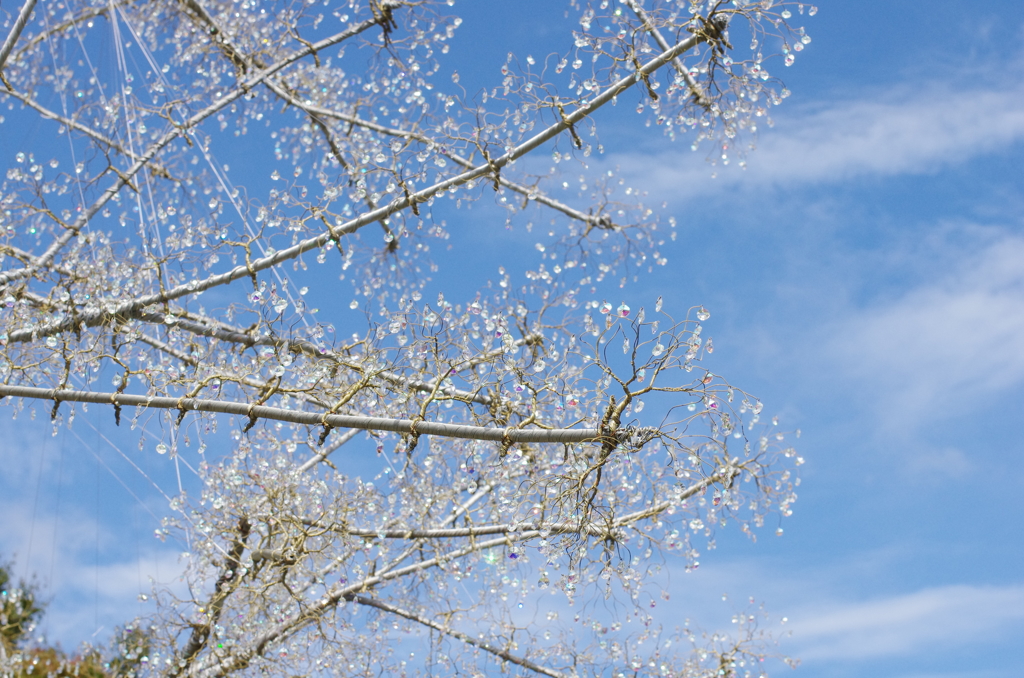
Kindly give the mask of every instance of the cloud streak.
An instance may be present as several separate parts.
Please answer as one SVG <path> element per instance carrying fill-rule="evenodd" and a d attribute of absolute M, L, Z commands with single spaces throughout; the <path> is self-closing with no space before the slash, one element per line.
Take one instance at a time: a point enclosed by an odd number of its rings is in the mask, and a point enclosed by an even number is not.
<path fill-rule="evenodd" d="M 798 645 L 796 655 L 809 662 L 907 656 L 941 645 L 947 649 L 989 639 L 994 640 L 1019 633 L 1024 625 L 1024 585 L 998 587 L 956 585 L 924 589 L 913 593 L 861 602 L 812 606 L 792 616 L 793 642 Z"/>
<path fill-rule="evenodd" d="M 35 580 L 40 597 L 48 602 L 39 633 L 71 650 L 81 641 L 107 642 L 114 627 L 152 610 L 138 601 L 139 593 L 150 593 L 153 583 L 174 587 L 184 568 L 171 544 L 162 544 L 146 539 L 127 514 L 120 525 L 98 524 L 90 511 L 73 502 L 67 502 L 59 515 L 45 502 L 36 507 L 23 496 L 0 501 L 0 514 L 4 519 L 4 529 L 0 534 L 0 557 L 15 558 L 13 573 L 16 579 Z"/>
<path fill-rule="evenodd" d="M 1024 140 L 1024 88 L 963 89 L 950 83 L 935 83 L 913 88 L 905 87 L 884 93 L 870 92 L 860 98 L 827 102 L 808 107 L 786 109 L 775 129 L 761 131 L 759 149 L 749 154 L 749 166 L 745 171 L 735 167 L 719 168 L 717 180 L 711 178 L 711 168 L 681 159 L 690 153 L 677 146 L 663 153 L 638 152 L 612 155 L 606 164 L 617 164 L 632 185 L 640 186 L 659 199 L 685 198 L 715 190 L 772 186 L 788 187 L 839 182 L 859 177 L 885 177 L 906 174 L 925 174 L 993 152 Z"/>
<path fill-rule="evenodd" d="M 883 409 L 904 422 L 944 408 L 968 406 L 1024 382 L 1024 353 L 1020 349 L 1020 339 L 1024 332 L 1024 237 L 1007 236 L 962 263 L 961 267 L 938 281 L 912 290 L 894 300 L 861 309 L 847 317 L 835 329 L 828 355 L 848 377 L 870 389 Z"/>

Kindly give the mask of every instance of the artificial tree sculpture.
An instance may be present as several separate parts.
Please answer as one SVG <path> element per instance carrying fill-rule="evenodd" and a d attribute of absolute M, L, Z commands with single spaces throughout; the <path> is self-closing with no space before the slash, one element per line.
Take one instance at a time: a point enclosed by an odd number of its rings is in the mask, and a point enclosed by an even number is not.
<path fill-rule="evenodd" d="M 9 158 L 0 194 L 0 394 L 14 411 L 42 401 L 57 428 L 83 410 L 162 436 L 152 452 L 195 460 L 201 494 L 176 498 L 162 534 L 188 534 L 189 597 L 163 592 L 140 670 L 164 676 L 488 674 L 704 676 L 758 674 L 765 641 L 752 614 L 730 638 L 665 627 L 653 613 L 662 566 L 697 567 L 699 541 L 732 520 L 751 535 L 770 511 L 789 513 L 795 483 L 778 440 L 758 423 L 761 404 L 701 366 L 711 346 L 702 339 L 703 306 L 675 318 L 657 301 L 633 308 L 595 300 L 594 291 L 620 273 L 665 264 L 664 243 L 677 229 L 607 173 L 589 178 L 575 198 L 551 190 L 567 166 L 583 170 L 603 152 L 598 131 L 603 110 L 629 95 L 653 131 L 707 149 L 716 163 L 737 156 L 787 93 L 767 71 L 773 54 L 788 64 L 810 38 L 791 22 L 812 7 L 773 0 L 574 0 L 566 6 L 579 25 L 541 61 L 510 54 L 496 83 L 467 93 L 445 56 L 460 24 L 450 0 L 344 0 L 336 3 L 205 0 L 29 0 L 4 20 L 0 100 L 9 104 L 3 134 L 43 123 L 60 135 Z M 423 296 L 427 285 L 457 265 L 429 246 L 461 234 L 442 218 L 475 201 L 515 229 L 531 219 L 549 219 L 535 263 L 505 262 L 494 284 L 467 298 Z M 367 479 L 332 461 L 332 452 L 369 437 L 386 472 Z M 367 324 L 355 334 L 336 330 L 345 308 L 323 310 L 348 283 Z M 109 69 L 96 66 L 101 46 L 111 52 Z"/>

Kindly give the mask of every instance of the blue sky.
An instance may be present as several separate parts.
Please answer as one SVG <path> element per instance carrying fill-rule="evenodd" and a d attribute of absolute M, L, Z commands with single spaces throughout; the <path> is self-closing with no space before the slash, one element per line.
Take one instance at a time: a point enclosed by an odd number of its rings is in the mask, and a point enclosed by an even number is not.
<path fill-rule="evenodd" d="M 762 130 L 747 169 L 710 167 L 684 143 L 671 146 L 636 122 L 616 119 L 601 133 L 607 152 L 591 162 L 594 171 L 613 166 L 679 219 L 679 238 L 667 252 L 670 264 L 607 296 L 639 306 L 661 295 L 675 309 L 704 304 L 713 314 L 706 327 L 717 347 L 711 369 L 761 398 L 787 429 L 801 428 L 800 451 L 807 458 L 795 513 L 778 539 L 765 530 L 756 544 L 725 534 L 695 574 L 672 576 L 673 598 L 686 613 L 715 622 L 722 614 L 721 594 L 758 596 L 792 633 L 782 649 L 804 660 L 795 677 L 985 678 L 1015 675 L 1024 629 L 1024 445 L 1017 431 L 1024 418 L 1024 83 L 1024 4 L 1010 0 L 967 4 L 943 0 L 928 3 L 826 2 L 806 25 L 814 40 L 790 69 L 776 68 L 793 94 L 775 114 L 775 128 Z M 168 460 L 140 454 L 136 471 L 101 437 L 107 435 L 126 452 L 139 442 L 100 417 L 52 437 L 42 409 L 36 421 L 3 422 L 0 552 L 19 555 L 19 571 L 38 573 L 52 602 L 47 632 L 68 646 L 146 609 L 135 599 L 150 575 L 162 580 L 178 571 L 177 547 L 152 539 L 155 518 L 168 510 L 155 485 L 173 493 L 178 477 Z M 542 54 L 552 26 L 510 3 L 479 2 L 454 7 L 466 19 L 449 59 L 471 78 L 496 73 L 508 52 Z M 457 277 L 438 277 L 436 288 L 471 291 L 492 278 L 516 237 L 486 223 L 488 210 L 453 215 L 451 249 L 437 258 L 465 264 Z M 478 74 L 457 61 L 471 55 Z M 113 472 L 142 500 L 132 499 Z"/>

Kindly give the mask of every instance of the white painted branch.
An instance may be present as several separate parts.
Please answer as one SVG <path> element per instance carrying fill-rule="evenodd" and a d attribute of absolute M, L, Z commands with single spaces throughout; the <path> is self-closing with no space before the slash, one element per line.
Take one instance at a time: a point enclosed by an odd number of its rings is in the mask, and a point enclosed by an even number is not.
<path fill-rule="evenodd" d="M 437 145 L 436 140 L 417 132 L 403 130 L 389 127 L 351 115 L 299 100 L 272 80 L 268 80 L 265 85 L 281 98 L 312 116 L 338 120 L 392 137 L 416 141 L 426 145 Z M 585 224 L 607 227 L 614 226 L 609 218 L 585 213 L 557 200 L 533 190 L 529 187 L 499 176 L 498 180 L 501 185 L 524 196 L 532 196 L 531 200 L 549 207 Z M 455 153 L 449 152 L 445 155 L 464 169 L 471 169 L 475 167 L 471 160 Z"/>
<path fill-rule="evenodd" d="M 389 539 L 441 539 L 514 533 L 522 531 L 528 531 L 540 533 L 547 532 L 551 534 L 584 534 L 597 537 L 607 537 L 607 531 L 564 522 L 549 524 L 524 524 L 516 526 L 506 525 L 486 525 L 462 528 L 412 529 L 406 530 L 398 529 L 380 530 L 352 528 L 341 526 L 328 526 L 314 520 L 303 520 L 302 523 L 308 526 L 331 530 L 350 536 Z"/>
<path fill-rule="evenodd" d="M 298 469 L 299 472 L 305 472 L 312 468 L 324 460 L 331 454 L 357 435 L 360 429 L 354 428 L 335 438 L 328 444 L 323 447 L 321 451 L 302 464 Z"/>
<path fill-rule="evenodd" d="M 136 315 L 136 319 L 151 323 L 158 326 L 171 326 L 199 336 L 205 336 L 246 346 L 260 346 L 287 347 L 298 351 L 311 358 L 332 360 L 361 374 L 365 368 L 345 360 L 337 352 L 324 350 L 312 342 L 299 339 L 287 339 L 277 336 L 255 337 L 250 334 L 214 319 L 195 320 L 183 314 L 171 318 L 165 313 L 147 312 Z M 376 377 L 400 387 L 421 392 L 433 392 L 435 382 L 408 378 L 387 370 L 374 373 Z M 458 389 L 444 392 L 447 396 L 487 406 L 491 404 L 493 398 L 483 393 Z M 505 353 L 504 349 L 493 349 L 457 364 L 457 368 L 461 371 L 472 369 Z M 191 365 L 199 364 L 196 360 L 185 356 L 157 339 L 143 335 L 141 340 Z M 542 335 L 530 334 L 512 342 L 515 348 L 542 342 Z M 23 293 L 39 305 L 49 303 L 45 298 L 30 292 Z M 241 383 L 262 388 L 266 384 L 249 379 L 242 379 Z M 217 323 L 217 327 L 207 323 Z"/>
<path fill-rule="evenodd" d="M 132 3 L 135 0 L 119 0 L 113 3 L 109 1 L 100 7 L 92 7 L 75 16 L 55 25 L 50 25 L 44 30 L 39 32 L 18 48 L 17 54 L 24 54 L 41 42 L 73 26 L 86 22 L 90 19 L 104 15 L 108 12 Z"/>
<path fill-rule="evenodd" d="M 404 434 L 413 433 L 446 437 L 514 443 L 562 443 L 599 442 L 604 440 L 599 429 L 520 429 L 509 427 L 504 429 L 448 423 L 374 417 L 306 412 L 246 403 L 192 398 L 155 397 L 121 393 L 82 391 L 6 385 L 0 385 L 0 397 L 6 396 L 55 401 L 81 402 L 149 408 L 221 413 L 314 426 L 326 425 L 331 427 L 394 432 Z M 626 428 L 615 433 L 620 436 L 628 436 L 632 429 Z"/>
<path fill-rule="evenodd" d="M 0 70 L 1 72 L 13 48 L 25 26 L 26 25 L 36 3 L 36 0 L 26 0 L 20 11 L 8 36 L 0 49 Z"/>
<path fill-rule="evenodd" d="M 236 651 L 226 657 L 210 657 L 200 666 L 190 672 L 192 676 L 213 678 L 247 666 L 251 659 L 271 643 L 287 638 L 337 605 L 339 601 L 348 600 L 374 586 L 412 574 L 420 572 L 474 553 L 536 538 L 542 535 L 541 531 L 531 529 L 485 541 L 471 543 L 459 549 L 400 568 L 377 574 L 360 581 L 333 588 L 325 597 L 313 603 L 302 611 L 265 632 L 248 647 Z M 670 501 L 662 503 L 615 520 L 613 525 L 622 526 L 662 513 L 670 506 Z M 693 496 L 713 483 L 723 481 L 726 475 L 719 473 L 708 477 L 688 487 L 677 495 L 677 501 Z"/>
<path fill-rule="evenodd" d="M 655 516 L 667 510 L 678 501 L 688 498 L 716 483 L 723 483 L 728 484 L 741 470 L 733 467 L 726 467 L 721 471 L 705 478 L 680 492 L 673 501 L 663 501 L 641 510 L 621 517 L 612 522 L 617 526 L 622 526 Z"/>
<path fill-rule="evenodd" d="M 348 39 L 378 24 L 377 19 L 368 19 L 326 39 L 297 51 L 240 83 L 232 90 L 205 108 L 181 123 L 175 124 L 134 161 L 129 168 L 118 175 L 118 179 L 104 191 L 96 201 L 82 212 L 70 226 L 38 257 L 35 265 L 0 273 L 0 286 L 4 286 L 15 280 L 29 277 L 42 267 L 47 266 L 64 246 L 79 234 L 82 228 L 140 171 L 169 143 L 180 136 L 186 136 L 196 125 L 242 96 L 271 76 L 300 59 Z M 132 310 L 137 312 L 150 302 L 139 304 L 131 301 Z M 26 336 L 13 339 L 15 341 L 28 341 L 33 333 L 29 331 Z M 104 313 L 93 313 L 93 317 L 104 318 L 111 316 Z M 70 329 L 70 320 L 55 325 L 64 325 L 63 329 Z M 61 327 L 52 326 L 54 331 L 61 331 Z M 175 289 L 185 288 L 187 293 L 188 284 Z M 96 324 L 85 319 L 86 324 Z M 118 315 L 128 316 L 123 313 L 114 313 Z"/>
<path fill-rule="evenodd" d="M 385 539 L 435 539 L 469 537 L 503 534 L 529 533 L 539 535 L 546 533 L 553 534 L 581 534 L 601 538 L 614 537 L 608 529 L 588 526 L 568 522 L 548 523 L 525 523 L 517 525 L 485 525 L 460 528 L 406 529 L 391 529 L 381 530 L 325 525 L 319 521 L 303 519 L 302 523 L 308 526 L 336 531 L 350 536 Z M 675 503 L 688 498 L 719 482 L 726 482 L 740 471 L 731 467 L 702 479 L 677 494 L 673 501 L 664 501 L 644 509 L 620 517 L 611 522 L 612 527 L 619 528 L 662 513 Z"/>
<path fill-rule="evenodd" d="M 670 45 L 650 19 L 647 13 L 636 0 L 622 0 L 633 11 L 643 24 L 645 29 L 652 37 L 662 50 L 668 50 Z M 711 104 L 701 86 L 691 75 L 680 59 L 676 57 L 672 61 L 675 70 L 684 80 L 690 89 L 697 103 L 703 106 L 707 106 Z"/>
<path fill-rule="evenodd" d="M 410 620 L 437 631 L 442 634 L 483 650 L 515 665 L 552 678 L 568 678 L 567 674 L 542 666 L 523 657 L 518 656 L 500 648 L 422 616 L 377 599 L 361 595 L 356 595 L 348 599 L 361 605 L 372 607 Z"/>
<path fill-rule="evenodd" d="M 81 132 L 93 139 L 115 150 L 130 160 L 136 160 L 137 156 L 129 150 L 125 149 L 116 141 L 95 130 L 90 127 L 47 108 L 31 97 L 24 93 L 17 91 L 12 91 L 0 87 L 0 95 L 13 97 L 39 113 L 41 118 L 52 120 L 70 128 Z"/>
<path fill-rule="evenodd" d="M 305 252 L 319 248 L 343 235 L 349 234 L 418 203 L 426 202 L 438 193 L 490 175 L 532 151 L 588 117 L 643 78 L 663 67 L 676 57 L 702 42 L 705 38 L 695 35 L 657 56 L 635 71 L 624 77 L 541 132 L 492 161 L 440 182 L 364 214 L 327 232 L 220 274 L 195 282 L 186 283 L 165 291 L 149 294 L 121 304 L 112 310 L 98 309 L 82 313 L 74 319 L 66 319 L 37 328 L 17 330 L 9 334 L 9 342 L 23 342 L 65 331 L 77 326 L 95 326 L 116 318 L 134 318 L 149 305 L 160 304 L 233 282 L 297 257 Z M 117 183 L 81 217 L 75 223 L 83 224 L 123 185 Z M 247 80 L 245 87 L 251 88 L 299 57 L 296 56 Z M 241 96 L 241 90 L 231 93 L 195 116 L 203 119 L 228 103 L 227 98 Z M 32 272 L 25 269 L 0 274 L 0 285 Z M 128 179 L 156 154 L 155 146 L 132 167 L 134 171 L 125 175 Z M 56 254 L 55 245 L 39 258 L 44 265 Z M 61 239 L 70 239 L 77 231 L 71 227 Z M 164 144 L 179 134 L 175 129 Z M 313 47 L 318 50 L 329 45 L 318 44 Z M 191 118 L 187 126 L 194 125 Z"/>
<path fill-rule="evenodd" d="M 137 318 L 161 326 L 172 326 L 200 336 L 206 336 L 229 342 L 252 346 L 288 347 L 299 351 L 308 357 L 331 360 L 363 375 L 365 368 L 345 360 L 337 352 L 324 350 L 312 342 L 305 340 L 287 339 L 277 336 L 271 336 L 256 338 L 240 329 L 231 327 L 222 322 L 206 319 L 200 322 L 183 315 L 177 316 L 169 322 L 168 315 L 161 313 L 143 313 Z M 407 378 L 386 369 L 373 375 L 394 385 L 421 392 L 432 392 L 435 387 L 435 382 Z M 457 369 L 461 371 L 470 370 L 503 354 L 505 349 L 493 349 L 456 364 Z M 490 405 L 493 398 L 483 393 L 454 389 L 445 393 L 455 398 L 484 405 Z M 530 334 L 512 342 L 516 348 L 541 342 L 543 337 L 537 334 Z M 205 322 L 216 322 L 220 327 L 213 327 Z"/>

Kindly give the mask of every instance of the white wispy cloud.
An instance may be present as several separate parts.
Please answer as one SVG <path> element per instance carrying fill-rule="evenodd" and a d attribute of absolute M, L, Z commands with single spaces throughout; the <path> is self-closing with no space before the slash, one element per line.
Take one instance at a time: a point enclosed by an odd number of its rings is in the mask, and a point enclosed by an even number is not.
<path fill-rule="evenodd" d="M 150 610 L 138 600 L 139 593 L 149 593 L 154 583 L 176 588 L 184 567 L 173 544 L 157 542 L 141 524 L 145 520 L 127 511 L 120 523 L 97 523 L 94 506 L 83 505 L 81 495 L 72 487 L 66 488 L 62 500 L 56 501 L 53 492 L 41 492 L 37 498 L 35 476 L 22 492 L 7 484 L 5 495 L 0 500 L 0 514 L 3 518 L 0 533 L 0 558 L 14 559 L 13 578 L 33 582 L 39 598 L 48 604 L 37 634 L 72 650 L 82 641 L 107 642 L 114 627 Z M 135 509 L 141 516 L 144 508 Z"/>
<path fill-rule="evenodd" d="M 911 290 L 897 298 L 858 309 L 832 328 L 833 335 L 826 353 L 839 367 L 840 372 L 874 394 L 880 413 L 888 412 L 905 423 L 949 407 L 972 407 L 999 392 L 1024 383 L 1024 353 L 1021 349 L 1024 321 L 1024 238 L 1008 235 L 964 260 L 944 277 Z"/>
<path fill-rule="evenodd" d="M 1024 90 L 1020 87 L 961 87 L 947 81 L 904 86 L 887 91 L 867 91 L 846 99 L 819 102 L 811 106 L 782 108 L 777 111 L 778 127 L 761 131 L 758 149 L 749 154 L 747 170 L 732 166 L 718 168 L 715 180 L 709 167 L 693 160 L 708 150 L 691 153 L 684 142 L 672 145 L 662 153 L 637 152 L 612 154 L 602 165 L 618 165 L 631 184 L 642 187 L 658 199 L 683 199 L 718 189 L 755 188 L 766 185 L 789 186 L 839 182 L 856 177 L 927 173 L 992 152 L 1024 140 Z"/>
<path fill-rule="evenodd" d="M 987 639 L 994 640 L 1019 634 L 1024 626 L 1024 585 L 998 586 L 956 585 L 924 589 L 916 592 L 866 601 L 811 605 L 792 615 L 793 642 L 797 647 L 795 654 L 805 661 L 844 660 L 894 656 L 910 656 L 940 645 L 947 650 Z"/>
<path fill-rule="evenodd" d="M 666 624 L 680 624 L 680 610 L 706 628 L 728 628 L 728 616 L 745 609 L 747 591 L 757 591 L 757 604 L 764 602 L 771 617 L 765 627 L 779 637 L 781 652 L 805 662 L 812 676 L 816 668 L 840 661 L 845 666 L 881 658 L 956 657 L 960 648 L 999 644 L 1024 632 L 1024 582 L 996 585 L 967 582 L 945 585 L 906 587 L 882 596 L 875 588 L 896 568 L 908 567 L 908 546 L 898 545 L 888 548 L 863 551 L 817 565 L 742 561 L 716 563 L 692 575 L 677 575 L 679 568 L 672 568 L 672 608 L 664 611 Z M 851 581 L 872 579 L 877 586 L 851 590 Z"/>

